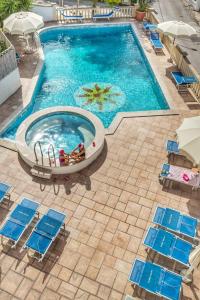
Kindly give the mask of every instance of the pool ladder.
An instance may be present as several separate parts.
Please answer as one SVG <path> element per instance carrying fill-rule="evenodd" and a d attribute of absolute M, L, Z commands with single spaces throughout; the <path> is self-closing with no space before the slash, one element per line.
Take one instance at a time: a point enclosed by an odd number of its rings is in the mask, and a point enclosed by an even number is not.
<path fill-rule="evenodd" d="M 49 166 L 45 166 L 44 163 L 44 157 L 42 149 L 42 146 L 40 141 L 37 141 L 34 145 L 34 149 L 35 159 L 36 163 L 31 170 L 31 174 L 34 176 L 35 176 L 46 179 L 50 179 L 52 175 L 52 170 L 48 168 L 53 166 L 52 165 L 53 163 L 56 168 L 56 163 L 55 150 L 53 145 L 51 143 L 48 148 L 48 152 Z M 38 154 L 37 153 L 36 148 L 38 144 L 39 146 L 41 157 L 41 163 L 39 164 Z M 52 152 L 53 156 L 52 158 L 51 154 Z M 52 159 L 53 157 L 53 161 Z"/>

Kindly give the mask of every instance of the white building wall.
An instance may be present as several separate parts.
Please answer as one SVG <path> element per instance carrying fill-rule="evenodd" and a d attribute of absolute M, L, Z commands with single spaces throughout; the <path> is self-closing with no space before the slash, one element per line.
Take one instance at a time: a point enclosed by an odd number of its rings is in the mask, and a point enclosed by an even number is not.
<path fill-rule="evenodd" d="M 20 76 L 18 68 L 16 68 L 16 69 L 7 75 L 7 76 L 0 80 L 0 104 L 2 104 L 6 99 L 17 91 L 21 85 Z"/>
<path fill-rule="evenodd" d="M 39 4 L 33 4 L 32 11 L 33 12 L 43 17 L 44 21 L 44 22 L 55 21 L 57 20 L 56 13 L 56 5 L 54 4 L 43 4 L 45 5 Z"/>

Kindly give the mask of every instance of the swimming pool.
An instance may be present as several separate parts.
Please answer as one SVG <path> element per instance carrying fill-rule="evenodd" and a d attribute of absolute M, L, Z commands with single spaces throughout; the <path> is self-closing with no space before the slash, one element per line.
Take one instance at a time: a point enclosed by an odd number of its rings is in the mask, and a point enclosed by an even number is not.
<path fill-rule="evenodd" d="M 45 59 L 39 78 L 30 103 L 15 120 L 11 122 L 7 128 L 1 134 L 1 138 L 15 139 L 16 132 L 21 123 L 30 115 L 40 110 L 51 107 L 58 106 L 73 106 L 82 108 L 92 112 L 101 119 L 105 128 L 109 127 L 118 112 L 129 112 L 159 110 L 170 109 L 158 83 L 144 54 L 143 50 L 133 29 L 130 24 L 110 24 L 108 25 L 99 25 L 56 27 L 43 30 L 40 34 L 40 38 L 43 48 Z"/>

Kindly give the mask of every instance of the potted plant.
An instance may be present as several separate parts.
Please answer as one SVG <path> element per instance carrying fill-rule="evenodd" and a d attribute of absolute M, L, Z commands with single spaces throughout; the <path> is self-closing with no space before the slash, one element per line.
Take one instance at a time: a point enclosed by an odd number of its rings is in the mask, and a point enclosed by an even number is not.
<path fill-rule="evenodd" d="M 149 5 L 148 4 L 148 0 L 138 0 L 138 5 L 139 5 L 136 11 L 136 20 L 141 21 L 143 21 L 144 17 L 145 17 L 146 13 L 147 10 Z"/>

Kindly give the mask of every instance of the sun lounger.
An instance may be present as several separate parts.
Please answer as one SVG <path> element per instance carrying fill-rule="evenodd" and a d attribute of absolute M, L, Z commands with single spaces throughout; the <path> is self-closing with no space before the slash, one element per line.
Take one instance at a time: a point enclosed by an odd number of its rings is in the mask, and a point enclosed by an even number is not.
<path fill-rule="evenodd" d="M 10 198 L 10 194 L 9 192 L 11 188 L 11 186 L 5 183 L 1 182 L 0 183 L 0 204 L 6 197 Z"/>
<path fill-rule="evenodd" d="M 115 7 L 110 13 L 104 14 L 97 14 L 93 15 L 93 20 L 96 21 L 98 19 L 106 19 L 110 20 L 111 16 L 112 18 L 114 14 L 116 11 L 119 11 L 119 7 Z"/>
<path fill-rule="evenodd" d="M 198 221 L 196 218 L 186 215 L 182 214 L 178 211 L 174 209 L 159 207 L 157 207 L 155 214 L 153 218 L 153 223 L 169 230 L 178 234 L 192 238 L 196 238 L 197 234 Z"/>
<path fill-rule="evenodd" d="M 1 228 L 0 231 L 0 235 L 12 241 L 13 242 L 13 246 L 14 248 L 27 228 L 33 220 L 37 212 L 39 205 L 38 203 L 32 200 L 26 199 L 28 198 L 23 198 L 21 201 L 9 215 L 5 222 Z"/>
<path fill-rule="evenodd" d="M 187 91 L 187 89 L 190 85 L 198 82 L 196 78 L 193 76 L 184 76 L 182 72 L 178 71 L 175 71 L 170 73 L 172 77 L 175 82 L 176 86 L 178 90 L 178 91 L 182 92 Z"/>
<path fill-rule="evenodd" d="M 84 18 L 83 17 L 82 15 L 65 15 L 64 12 L 60 11 L 62 12 L 60 12 L 63 17 L 65 21 L 70 20 L 77 20 L 82 22 Z"/>
<path fill-rule="evenodd" d="M 175 235 L 160 228 L 155 228 L 149 227 L 148 231 L 144 240 L 144 245 L 158 253 L 170 259 L 172 259 L 182 264 L 187 267 L 189 267 L 190 266 L 189 261 L 189 257 L 191 252 L 194 247 L 192 244 L 180 238 Z"/>
<path fill-rule="evenodd" d="M 169 155 L 172 154 L 174 154 L 179 155 L 180 153 L 179 146 L 177 142 L 172 140 L 168 140 L 166 144 L 166 149 Z"/>
<path fill-rule="evenodd" d="M 150 41 L 156 53 L 159 52 L 163 51 L 163 45 L 161 41 L 160 40 L 159 33 L 157 32 L 150 32 Z"/>
<path fill-rule="evenodd" d="M 36 252 L 40 256 L 36 255 L 34 256 L 38 261 L 42 261 L 42 260 L 55 239 L 58 235 L 61 229 L 64 225 L 64 222 L 66 215 L 55 210 L 51 209 L 49 209 L 47 213 L 41 218 L 35 226 L 33 230 L 22 249 L 26 249 L 27 248 L 32 250 Z"/>
<path fill-rule="evenodd" d="M 200 188 L 200 173 L 195 172 L 191 169 L 181 167 L 168 164 L 169 163 L 164 163 L 162 167 L 162 169 L 160 175 L 159 175 L 161 182 L 163 182 L 164 185 L 167 180 L 170 182 L 175 182 L 187 185 L 192 187 L 192 189 L 196 189 Z"/>
<path fill-rule="evenodd" d="M 144 21 L 143 24 L 143 28 L 145 32 L 153 31 L 153 30 L 157 29 L 157 25 L 146 21 Z"/>
<path fill-rule="evenodd" d="M 172 300 L 176 300 L 180 299 L 181 295 L 181 290 L 182 278 L 181 276 L 170 271 L 156 264 L 149 262 L 145 262 L 141 260 L 136 259 L 134 263 L 129 277 L 129 281 L 143 289 L 157 296 L 162 297 L 166 299 Z"/>

